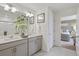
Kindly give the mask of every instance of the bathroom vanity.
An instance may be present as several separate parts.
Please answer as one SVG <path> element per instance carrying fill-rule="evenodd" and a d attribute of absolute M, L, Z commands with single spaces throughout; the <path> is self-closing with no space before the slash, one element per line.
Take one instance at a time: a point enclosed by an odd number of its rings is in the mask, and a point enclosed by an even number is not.
<path fill-rule="evenodd" d="M 0 39 L 0 56 L 25 56 L 32 55 L 38 51 L 41 50 L 42 46 L 42 40 L 41 42 L 42 38 L 42 35 L 38 35 L 40 36 L 33 36 L 35 37 L 31 36 L 33 37 L 29 36 L 28 38 L 19 38 L 15 39 L 17 38 L 13 39 L 15 38 L 9 39 Z"/>
<path fill-rule="evenodd" d="M 27 50 L 26 52 L 27 47 L 26 42 L 27 44 L 27 39 L 23 38 L 19 38 L 21 39 L 7 39 L 0 41 L 0 55 L 3 56 L 13 56 L 17 55 L 15 56 L 20 55 L 27 55 Z"/>

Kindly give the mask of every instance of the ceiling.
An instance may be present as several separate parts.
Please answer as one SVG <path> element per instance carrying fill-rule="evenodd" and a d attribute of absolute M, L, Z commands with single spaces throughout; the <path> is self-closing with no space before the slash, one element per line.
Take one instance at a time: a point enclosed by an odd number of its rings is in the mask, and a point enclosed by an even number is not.
<path fill-rule="evenodd" d="M 65 10 L 69 8 L 74 8 L 79 7 L 79 3 L 9 3 L 12 5 L 16 7 L 20 8 L 25 11 L 26 10 L 30 10 L 37 11 L 41 9 L 44 9 L 48 7 L 51 7 L 53 11 L 57 11 L 55 12 Z M 1 6 L 1 2 L 0 4 Z"/>
<path fill-rule="evenodd" d="M 22 4 L 22 6 L 30 8 L 36 11 L 42 9 L 49 7 L 50 7 L 55 11 L 59 11 L 64 10 L 69 8 L 78 7 L 79 7 L 79 4 L 77 3 L 20 3 L 21 6 Z"/>

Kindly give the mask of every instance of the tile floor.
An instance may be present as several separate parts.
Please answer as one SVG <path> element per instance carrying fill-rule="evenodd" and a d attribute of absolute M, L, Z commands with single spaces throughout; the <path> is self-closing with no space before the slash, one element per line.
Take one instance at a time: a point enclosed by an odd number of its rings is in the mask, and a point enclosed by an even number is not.
<path fill-rule="evenodd" d="M 34 56 L 76 56 L 76 51 L 68 49 L 61 47 L 53 47 L 48 53 L 46 52 L 41 51 L 33 55 Z"/>

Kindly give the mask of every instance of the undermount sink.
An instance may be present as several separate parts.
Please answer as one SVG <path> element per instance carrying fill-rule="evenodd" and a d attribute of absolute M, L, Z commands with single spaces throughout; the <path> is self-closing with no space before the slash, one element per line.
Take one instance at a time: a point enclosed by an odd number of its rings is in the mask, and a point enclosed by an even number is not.
<path fill-rule="evenodd" d="M 20 38 L 20 36 L 15 36 L 10 35 L 6 36 L 2 36 L 1 35 L 0 40 L 11 40 Z"/>
<path fill-rule="evenodd" d="M 24 38 L 22 38 L 19 36 L 0 36 L 0 44 L 2 44 L 15 41 L 23 39 Z"/>
<path fill-rule="evenodd" d="M 23 38 L 19 35 L 9 35 L 5 36 L 0 36 L 0 44 L 9 43 L 7 42 L 12 42 L 24 39 L 25 38 Z"/>

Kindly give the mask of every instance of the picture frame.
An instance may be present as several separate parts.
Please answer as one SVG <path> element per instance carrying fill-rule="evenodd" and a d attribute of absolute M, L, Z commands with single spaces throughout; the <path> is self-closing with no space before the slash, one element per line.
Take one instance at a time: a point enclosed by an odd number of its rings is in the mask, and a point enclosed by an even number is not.
<path fill-rule="evenodd" d="M 37 15 L 37 23 L 44 23 L 45 21 L 45 13 L 40 13 L 42 14 Z"/>
<path fill-rule="evenodd" d="M 29 22 L 30 24 L 34 24 L 34 16 L 30 17 L 29 18 Z"/>

